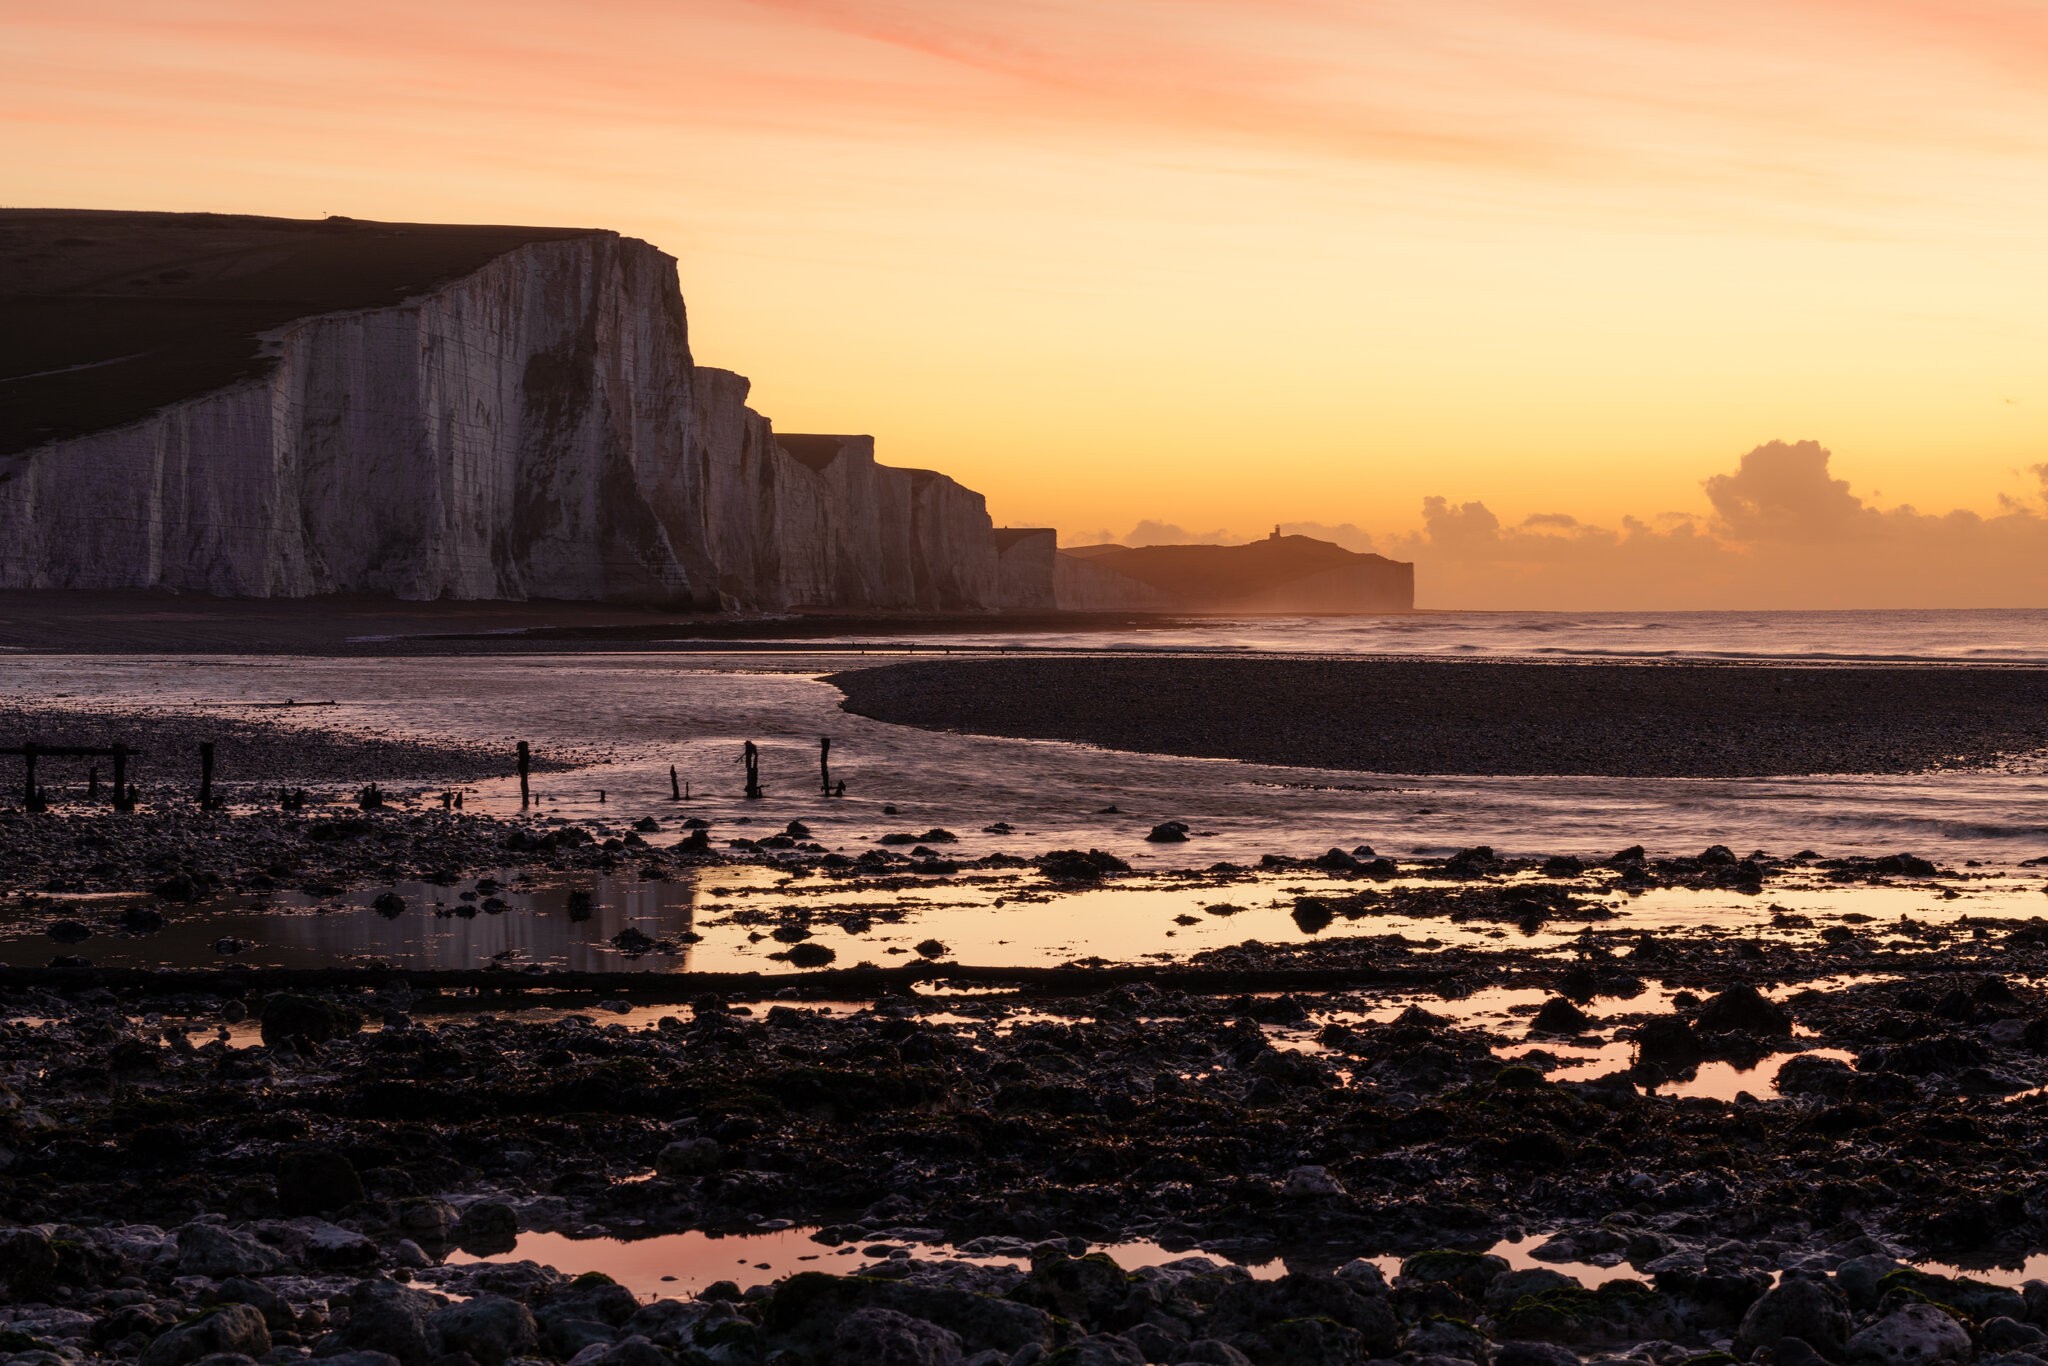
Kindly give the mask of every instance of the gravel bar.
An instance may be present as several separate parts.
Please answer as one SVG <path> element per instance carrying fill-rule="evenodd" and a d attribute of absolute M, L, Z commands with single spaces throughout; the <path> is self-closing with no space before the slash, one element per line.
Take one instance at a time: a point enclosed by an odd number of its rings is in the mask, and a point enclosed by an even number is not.
<path fill-rule="evenodd" d="M 1113 749 L 1383 773 L 1727 778 L 1819 773 L 1868 774 L 1996 767 L 2048 747 L 2048 670 L 2016 667 L 1900 666 L 1617 665 L 1397 660 L 1110 658 L 916 661 L 832 675 L 851 713 L 930 729 L 1091 743 Z"/>

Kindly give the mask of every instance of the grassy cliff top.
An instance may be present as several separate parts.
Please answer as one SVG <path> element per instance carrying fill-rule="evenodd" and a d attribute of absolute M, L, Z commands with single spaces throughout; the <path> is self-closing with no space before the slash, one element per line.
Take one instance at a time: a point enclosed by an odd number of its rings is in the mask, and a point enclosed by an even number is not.
<path fill-rule="evenodd" d="M 588 229 L 380 223 L 348 219 L 300 220 L 207 214 L 25 209 L 0 211 L 0 455 L 133 422 L 160 408 L 266 371 L 258 335 L 297 317 L 387 305 L 475 271 L 506 252 L 530 243 L 589 235 Z"/>

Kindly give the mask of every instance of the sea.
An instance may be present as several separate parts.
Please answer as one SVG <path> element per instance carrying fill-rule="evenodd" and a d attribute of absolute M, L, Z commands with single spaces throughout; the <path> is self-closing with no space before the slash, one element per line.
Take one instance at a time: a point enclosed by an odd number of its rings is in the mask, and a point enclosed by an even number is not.
<path fill-rule="evenodd" d="M 542 811 L 565 818 L 633 820 L 643 803 L 669 815 L 669 767 L 690 787 L 690 810 L 721 825 L 776 826 L 793 819 L 864 841 L 882 829 L 952 829 L 973 846 L 1105 848 L 1143 864 L 1163 856 L 1142 838 L 1155 822 L 1185 820 L 1205 834 L 1173 856 L 1237 861 L 1366 845 L 1392 856 L 1438 855 L 1484 843 L 1507 855 L 1602 855 L 1637 843 L 1667 855 L 1723 844 L 1742 852 L 1917 855 L 2009 867 L 2048 854 L 2048 755 L 2016 754 L 2000 770 L 1732 779 L 1385 775 L 1116 752 L 1078 744 L 929 732 L 846 714 L 830 673 L 938 654 L 1033 652 L 1259 653 L 1573 661 L 1684 661 L 2048 665 L 2048 611 L 1641 613 L 1427 613 L 1379 617 L 1204 619 L 1142 630 L 959 634 L 790 641 L 750 649 L 428 657 L 15 656 L 7 660 L 8 692 L 25 699 L 160 707 L 459 740 L 503 748 L 509 775 L 466 793 L 469 809 L 517 810 L 509 757 L 517 740 L 583 764 L 541 780 Z M 744 801 L 739 753 L 746 740 L 760 745 L 768 801 Z M 847 781 L 847 797 L 827 802 L 814 790 L 819 738 L 831 737 L 834 778 Z M 1000 823 L 1016 833 L 997 839 L 978 832 Z"/>
<path fill-rule="evenodd" d="M 939 654 L 1032 652 L 1293 653 L 1660 664 L 1671 661 L 2048 665 L 2048 611 L 1640 614 L 1420 613 L 1404 617 L 1206 620 L 1142 630 L 862 636 L 659 651 L 418 656 L 16 655 L 6 660 L 6 693 L 59 706 L 113 705 L 466 742 L 503 753 L 503 775 L 462 785 L 465 811 L 520 815 L 513 756 L 517 742 L 575 767 L 535 774 L 532 818 L 622 836 L 652 818 L 656 845 L 681 837 L 685 819 L 710 821 L 716 841 L 765 836 L 799 820 L 824 847 L 857 855 L 890 834 L 917 835 L 946 858 L 1100 848 L 1159 878 L 1040 905 L 1014 887 L 943 878 L 877 902 L 915 911 L 863 948 L 898 953 L 935 933 L 968 961 L 999 963 L 1181 955 L 1253 939 L 1301 938 L 1288 913 L 1299 876 L 1275 874 L 1246 889 L 1240 915 L 1211 914 L 1214 886 L 1175 886 L 1174 871 L 1363 848 L 1397 859 L 1437 857 L 1482 844 L 1509 858 L 1572 854 L 1593 861 L 1638 844 L 1657 858 L 1724 845 L 1739 854 L 1862 856 L 1913 853 L 1973 878 L 1964 900 L 1945 902 L 1926 889 L 1866 890 L 1855 903 L 1884 918 L 2047 914 L 2048 754 L 2016 754 L 1995 770 L 1757 778 L 1474 777 L 1377 774 L 1120 752 L 1080 744 L 969 735 L 896 726 L 843 712 L 832 673 Z M 136 947 L 205 962 L 220 935 L 259 939 L 263 961 L 307 964 L 345 958 L 457 967 L 503 955 L 567 966 L 619 965 L 606 940 L 628 924 L 659 936 L 690 927 L 707 937 L 684 958 L 643 965 L 773 969 L 757 928 L 723 911 L 789 894 L 786 876 L 743 866 L 675 881 L 604 880 L 591 924 L 556 914 L 567 887 L 520 888 L 517 915 L 462 920 L 458 905 L 390 923 L 367 912 L 372 887 L 333 907 L 293 893 L 226 906 Z M 1630 905 L 1627 924 L 1672 933 L 1766 926 L 1775 904 L 1820 916 L 1846 909 L 1824 884 L 1753 897 L 1685 894 Z M 314 795 L 346 803 L 360 775 L 307 773 Z M 759 746 L 765 798 L 746 799 L 740 753 L 748 740 Z M 33 937 L 0 945 L 0 960 L 41 961 L 48 947 Z M 825 798 L 817 777 L 821 737 L 845 796 Z M 1188 843 L 1154 844 L 1145 835 L 1169 819 L 1190 824 Z M 438 785 L 385 784 L 424 808 L 438 807 Z M 137 774 L 144 785 L 189 782 L 170 760 Z M 1398 927 L 1424 941 L 1460 936 L 1439 922 Z M 401 887 L 424 906 L 446 900 L 447 888 Z"/>
<path fill-rule="evenodd" d="M 1700 661 L 2048 664 L 2048 609 L 1986 609 L 1982 610 L 1679 612 L 1421 612 L 1397 615 L 1197 619 L 1139 631 L 1041 632 L 1026 638 L 1036 648 L 1207 653 L 1276 652 L 1342 656 L 1494 658 L 1561 661 Z M 993 633 L 947 637 L 947 645 L 1011 648 L 1020 637 Z"/>

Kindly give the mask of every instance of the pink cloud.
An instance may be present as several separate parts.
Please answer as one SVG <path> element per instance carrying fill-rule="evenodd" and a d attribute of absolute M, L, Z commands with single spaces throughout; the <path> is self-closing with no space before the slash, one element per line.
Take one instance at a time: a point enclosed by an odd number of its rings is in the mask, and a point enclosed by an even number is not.
<path fill-rule="evenodd" d="M 2038 500 L 2005 499 L 2005 511 L 1989 518 L 1964 510 L 1929 515 L 1908 506 L 1882 508 L 1869 504 L 1831 473 L 1831 453 L 1814 441 L 1771 442 L 1745 453 L 1734 470 L 1705 480 L 1712 518 L 1671 513 L 1651 521 L 1627 516 L 1612 530 L 1558 514 L 1540 514 L 1507 525 L 1482 501 L 1454 504 L 1441 496 L 1424 500 L 1422 530 L 1390 541 L 1387 552 L 1418 563 L 1418 601 L 1432 607 L 1613 609 L 2048 606 L 2048 467 L 2031 467 L 2042 483 Z"/>

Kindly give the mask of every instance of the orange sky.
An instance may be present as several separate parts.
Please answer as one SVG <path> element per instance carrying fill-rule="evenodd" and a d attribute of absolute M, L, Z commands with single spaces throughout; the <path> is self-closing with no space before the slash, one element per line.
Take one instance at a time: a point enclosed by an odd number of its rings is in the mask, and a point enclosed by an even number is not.
<path fill-rule="evenodd" d="M 650 239 L 680 257 L 698 358 L 752 375 L 757 403 L 784 429 L 873 431 L 890 463 L 936 466 L 987 492 L 998 521 L 1120 533 L 1143 518 L 1255 534 L 1276 521 L 1352 522 L 1386 538 L 1420 531 L 1425 497 L 1483 501 L 1504 522 L 1560 511 L 1600 525 L 1672 511 L 1711 515 L 1702 482 L 1766 441 L 1816 439 L 1871 507 L 2000 512 L 2000 495 L 2039 501 L 2048 434 L 2048 7 L 2029 0 L 735 0 L 356 0 L 346 5 L 246 0 L 0 0 L 0 197 L 15 204 L 602 225 Z"/>

